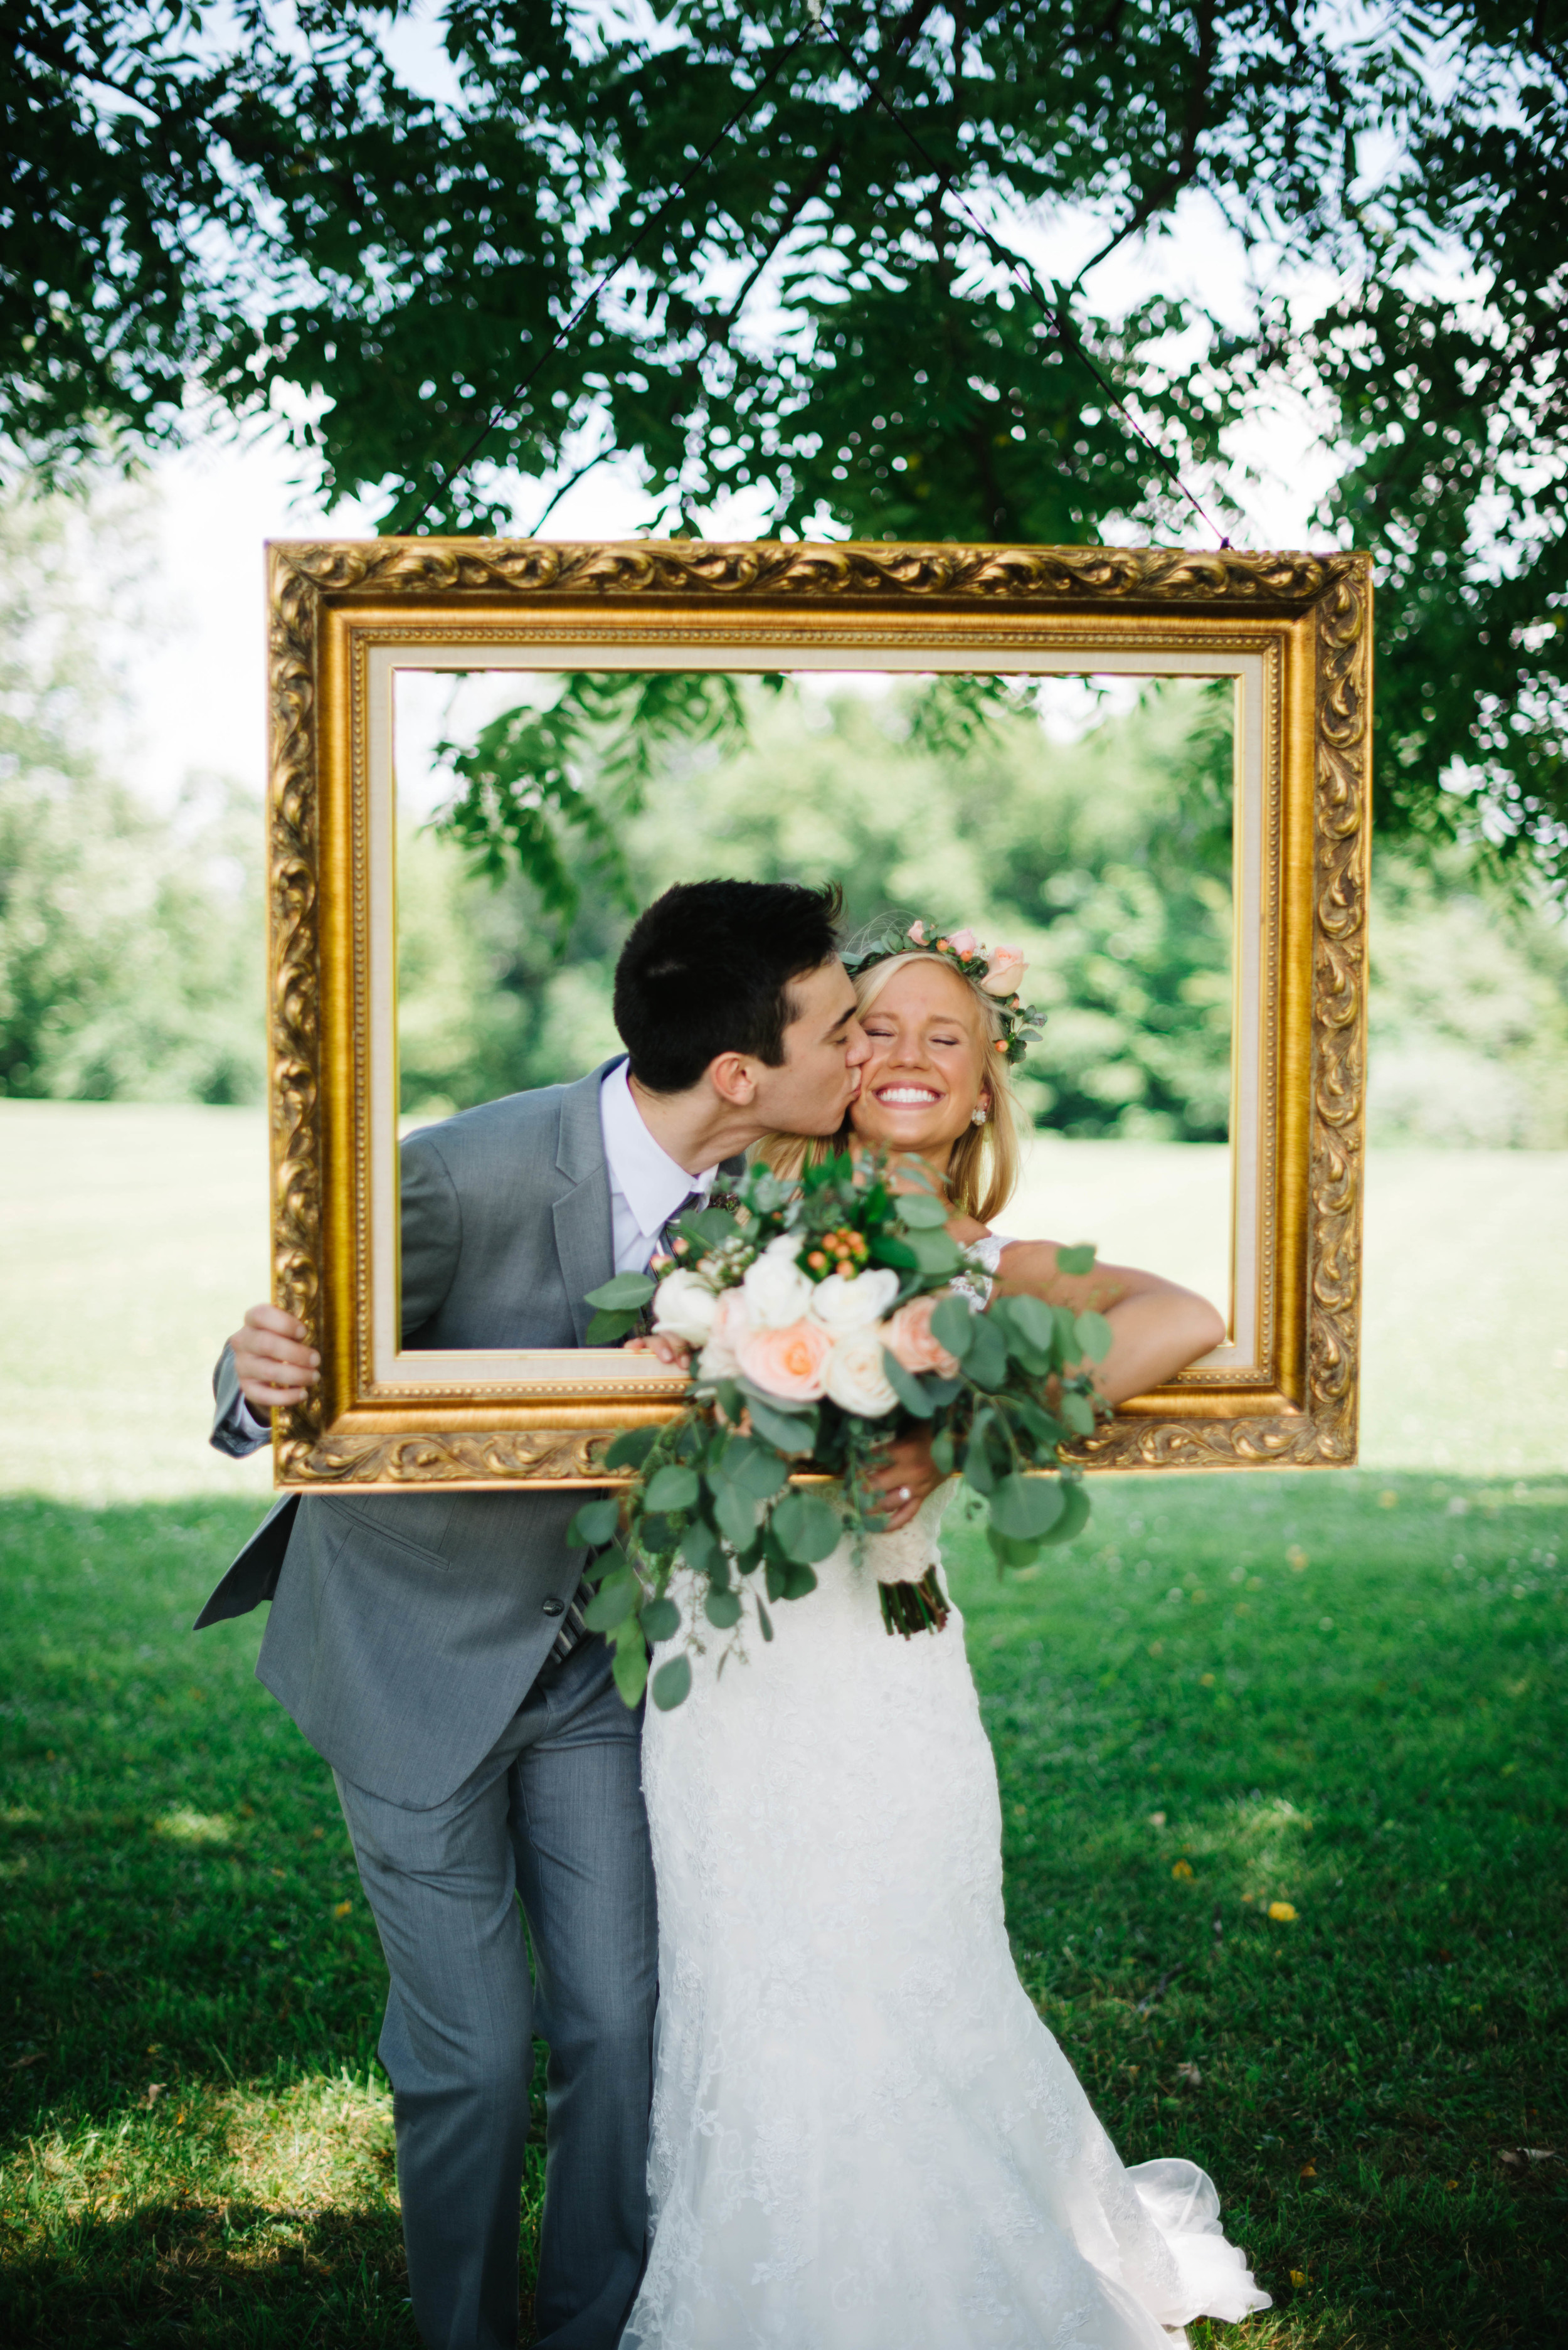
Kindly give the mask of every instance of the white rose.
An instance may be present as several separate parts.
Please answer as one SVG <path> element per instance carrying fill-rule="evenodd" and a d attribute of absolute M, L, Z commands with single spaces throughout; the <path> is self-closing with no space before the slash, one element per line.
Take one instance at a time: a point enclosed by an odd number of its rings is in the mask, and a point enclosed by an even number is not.
<path fill-rule="evenodd" d="M 893 1409 L 898 1400 L 883 1367 L 885 1335 L 880 1326 L 852 1330 L 836 1340 L 825 1372 L 826 1395 L 846 1411 L 867 1418 L 882 1417 Z"/>
<path fill-rule="evenodd" d="M 805 1316 L 811 1303 L 814 1285 L 795 1261 L 794 1242 L 789 1253 L 766 1252 L 748 1267 L 742 1284 L 749 1316 L 760 1327 L 785 1327 Z"/>
<path fill-rule="evenodd" d="M 764 1256 L 772 1258 L 784 1258 L 793 1262 L 797 1261 L 802 1240 L 797 1233 L 786 1232 L 778 1235 L 764 1247 L 761 1253 Z"/>
<path fill-rule="evenodd" d="M 732 1286 L 723 1292 L 714 1300 L 715 1311 L 710 1333 L 696 1367 L 699 1378 L 709 1383 L 738 1376 L 739 1366 L 733 1342 L 744 1330 L 746 1320 L 742 1291 Z"/>
<path fill-rule="evenodd" d="M 653 1329 L 677 1338 L 696 1349 L 702 1347 L 711 1336 L 719 1302 L 715 1293 L 693 1273 L 682 1268 L 671 1272 L 660 1283 L 653 1298 Z"/>
<path fill-rule="evenodd" d="M 897 1272 L 878 1267 L 850 1277 L 831 1276 L 816 1285 L 812 1298 L 812 1315 L 836 1335 L 865 1328 L 880 1320 L 893 1306 L 899 1284 Z"/>

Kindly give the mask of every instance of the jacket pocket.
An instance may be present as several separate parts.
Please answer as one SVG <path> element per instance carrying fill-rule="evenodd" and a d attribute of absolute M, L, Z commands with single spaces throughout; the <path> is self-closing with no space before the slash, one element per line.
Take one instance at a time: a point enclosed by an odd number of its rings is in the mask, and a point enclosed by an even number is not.
<path fill-rule="evenodd" d="M 355 1497 L 326 1493 L 312 1498 L 332 1519 L 379 1543 L 387 1543 L 444 1573 L 450 1571 L 452 1562 L 445 1547 L 460 1495 L 438 1492 L 433 1493 Z"/>

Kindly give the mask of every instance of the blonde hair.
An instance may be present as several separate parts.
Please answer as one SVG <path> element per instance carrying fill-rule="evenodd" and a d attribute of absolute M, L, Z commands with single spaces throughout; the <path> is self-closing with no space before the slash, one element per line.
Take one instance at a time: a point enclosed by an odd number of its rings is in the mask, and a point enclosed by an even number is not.
<path fill-rule="evenodd" d="M 917 962 L 935 963 L 952 973 L 969 992 L 981 1014 L 981 1032 L 987 1050 L 981 1082 L 992 1097 L 984 1124 L 968 1126 L 952 1146 L 946 1175 L 947 1194 L 955 1210 L 988 1226 L 1013 1195 L 1021 1170 L 1018 1106 L 1008 1059 L 996 1048 L 1004 1033 L 996 1002 L 943 955 L 916 950 L 890 956 L 869 966 L 855 979 L 857 1013 L 864 1015 L 898 970 Z M 848 1120 L 833 1138 L 807 1138 L 775 1133 L 764 1136 L 753 1153 L 786 1179 L 850 1147 L 856 1139 Z"/>

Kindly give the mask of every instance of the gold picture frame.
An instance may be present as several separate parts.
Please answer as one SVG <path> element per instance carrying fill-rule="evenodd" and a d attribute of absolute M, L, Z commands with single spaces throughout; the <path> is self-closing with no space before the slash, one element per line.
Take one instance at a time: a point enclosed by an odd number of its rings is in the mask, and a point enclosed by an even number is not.
<path fill-rule="evenodd" d="M 1236 1085 L 1234 1230 L 1245 1240 L 1245 1295 L 1229 1353 L 1126 1405 L 1076 1454 L 1091 1469 L 1347 1466 L 1355 1457 L 1365 1086 L 1372 581 L 1366 555 L 886 544 L 516 541 L 413 538 L 270 546 L 269 993 L 274 1299 L 304 1321 L 323 1361 L 309 1400 L 274 1418 L 275 1482 L 304 1490 L 600 1483 L 602 1450 L 616 1428 L 670 1415 L 681 1388 L 660 1365 L 601 1350 L 468 1361 L 400 1355 L 388 1322 L 395 1305 L 396 1121 L 389 865 L 392 683 L 398 666 L 919 670 L 1231 675 L 1237 696 Z"/>

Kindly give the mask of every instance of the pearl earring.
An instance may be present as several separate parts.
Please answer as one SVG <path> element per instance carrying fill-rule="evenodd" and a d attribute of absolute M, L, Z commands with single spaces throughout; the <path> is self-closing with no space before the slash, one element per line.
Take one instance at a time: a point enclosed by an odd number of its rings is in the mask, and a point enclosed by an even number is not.
<path fill-rule="evenodd" d="M 985 1106 L 979 1105 L 971 1111 L 971 1121 L 972 1125 L 978 1127 L 981 1126 L 986 1122 L 987 1111 Z"/>

